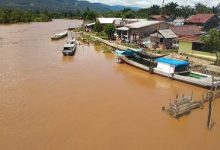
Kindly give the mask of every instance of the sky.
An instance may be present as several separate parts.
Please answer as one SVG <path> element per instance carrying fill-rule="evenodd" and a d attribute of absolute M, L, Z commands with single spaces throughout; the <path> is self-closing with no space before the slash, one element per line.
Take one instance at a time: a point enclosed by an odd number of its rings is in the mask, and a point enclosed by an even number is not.
<path fill-rule="evenodd" d="M 144 7 L 148 7 L 154 4 L 161 5 L 162 1 L 163 0 L 89 0 L 87 1 L 93 2 L 97 2 L 106 4 L 111 5 L 118 5 L 129 6 L 133 6 L 131 7 L 135 6 L 143 8 Z M 165 0 L 165 4 L 169 3 L 170 2 L 176 2 L 180 5 L 189 5 L 193 6 L 197 3 L 199 2 L 208 6 L 217 6 L 218 3 L 220 3 L 220 0 Z"/>

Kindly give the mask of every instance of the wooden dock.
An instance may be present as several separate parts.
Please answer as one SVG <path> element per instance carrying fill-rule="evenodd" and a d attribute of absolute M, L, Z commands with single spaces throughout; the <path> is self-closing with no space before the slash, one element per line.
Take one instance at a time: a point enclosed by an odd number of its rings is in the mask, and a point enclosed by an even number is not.
<path fill-rule="evenodd" d="M 220 90 L 216 90 L 218 91 L 214 91 L 215 94 L 213 95 L 213 91 L 208 91 L 206 95 L 206 97 L 203 93 L 201 100 L 196 101 L 194 100 L 193 99 L 193 94 L 192 94 L 189 96 L 182 95 L 182 97 L 180 97 L 177 95 L 175 99 L 170 101 L 168 108 L 162 107 L 162 110 L 166 112 L 173 117 L 177 119 L 178 119 L 183 116 L 190 114 L 192 111 L 193 110 L 197 108 L 201 108 L 202 110 L 204 103 L 205 103 L 213 100 L 213 96 L 214 96 L 214 100 L 215 99 L 220 97 Z"/>
<path fill-rule="evenodd" d="M 200 108 L 202 109 L 203 107 L 203 101 L 194 101 L 193 99 L 193 95 L 189 96 L 181 95 L 183 96 L 179 98 L 179 96 L 177 95 L 175 100 L 172 101 L 170 100 L 169 108 L 167 110 L 164 106 L 162 109 L 168 113 L 170 115 L 177 119 L 178 119 L 183 116 L 190 114 L 193 109 Z"/>

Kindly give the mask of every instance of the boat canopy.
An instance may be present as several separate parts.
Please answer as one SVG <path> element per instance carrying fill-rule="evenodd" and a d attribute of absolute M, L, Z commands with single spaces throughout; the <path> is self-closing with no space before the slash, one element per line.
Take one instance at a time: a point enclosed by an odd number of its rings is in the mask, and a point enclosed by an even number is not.
<path fill-rule="evenodd" d="M 134 51 L 130 50 L 120 51 L 122 50 L 115 50 L 115 51 L 117 54 L 118 55 L 130 56 L 134 56 Z"/>
<path fill-rule="evenodd" d="M 147 59 L 150 59 L 155 60 L 155 59 L 163 57 L 167 55 L 168 54 L 158 56 L 158 55 L 151 54 L 144 51 L 140 49 L 136 50 L 138 51 L 134 51 L 132 50 L 134 53 L 140 57 Z"/>
<path fill-rule="evenodd" d="M 180 60 L 164 57 L 156 59 L 157 62 L 159 62 L 171 65 L 176 67 L 181 66 L 188 66 L 189 64 L 189 62 L 187 61 Z"/>

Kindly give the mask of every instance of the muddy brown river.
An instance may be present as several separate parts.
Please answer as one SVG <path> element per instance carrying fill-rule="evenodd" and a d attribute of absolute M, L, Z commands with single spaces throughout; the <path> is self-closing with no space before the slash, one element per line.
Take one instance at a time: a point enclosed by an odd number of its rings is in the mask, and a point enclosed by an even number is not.
<path fill-rule="evenodd" d="M 193 90 L 195 99 L 199 99 L 206 90 L 201 88 L 176 81 L 171 80 L 167 78 L 151 74 L 124 64 L 116 64 L 114 55 L 110 53 L 103 53 L 103 47 L 90 45 L 78 45 L 75 56 L 71 57 L 63 57 L 61 52 L 65 39 L 57 41 L 51 41 L 50 36 L 71 26 L 78 26 L 81 22 L 78 20 L 54 20 L 53 22 L 45 23 L 18 24 L 12 25 L 0 25 L 0 149 L 3 150 L 148 150 L 220 150 L 220 99 L 216 100 L 214 110 L 213 119 L 216 122 L 211 132 L 207 130 L 206 126 L 208 109 L 206 104 L 204 110 L 198 109 L 193 111 L 190 115 L 177 120 L 164 113 L 161 109 L 162 106 L 168 106 L 170 98 L 174 98 L 177 93 L 190 94 Z"/>

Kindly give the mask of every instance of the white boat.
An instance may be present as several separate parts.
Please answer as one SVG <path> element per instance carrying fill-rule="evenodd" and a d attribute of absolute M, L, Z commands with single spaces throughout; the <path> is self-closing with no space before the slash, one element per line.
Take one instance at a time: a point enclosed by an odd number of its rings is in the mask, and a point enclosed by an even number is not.
<path fill-rule="evenodd" d="M 214 86 L 220 86 L 220 77 L 215 77 L 213 82 L 212 80 L 212 76 L 210 75 L 204 74 L 197 72 L 191 71 L 189 66 L 190 64 L 189 62 L 181 60 L 179 60 L 171 58 L 163 57 L 165 58 L 159 58 L 155 61 L 157 61 L 157 67 L 154 68 L 153 71 L 155 73 L 163 76 L 170 77 L 170 78 L 192 84 L 204 87 L 209 88 L 213 85 Z"/>
<path fill-rule="evenodd" d="M 68 31 L 65 31 L 60 33 L 54 34 L 52 37 L 51 35 L 51 40 L 56 40 L 66 37 L 68 35 Z"/>
<path fill-rule="evenodd" d="M 76 48 L 76 41 L 73 37 L 73 39 L 67 40 L 65 44 L 64 43 L 64 47 L 62 51 L 62 52 L 64 56 L 73 56 L 75 54 Z"/>

